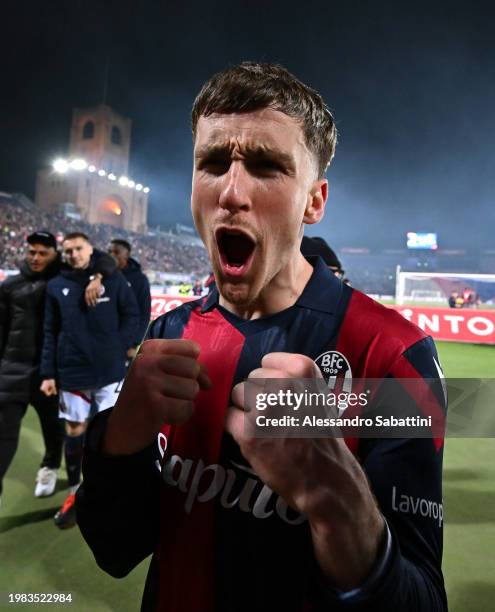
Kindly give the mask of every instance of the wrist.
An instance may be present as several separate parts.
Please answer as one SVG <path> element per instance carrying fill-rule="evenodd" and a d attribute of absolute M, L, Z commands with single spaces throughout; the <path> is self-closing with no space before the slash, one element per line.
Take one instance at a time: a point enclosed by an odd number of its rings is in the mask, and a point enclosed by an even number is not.
<path fill-rule="evenodd" d="M 373 504 L 361 509 L 356 508 L 347 512 L 342 512 L 339 517 L 334 516 L 330 521 L 320 520 L 313 522 L 308 516 L 311 532 L 315 557 L 324 576 L 339 590 L 346 591 L 358 588 L 369 576 L 379 557 L 387 527 L 384 518 L 373 499 Z"/>
<path fill-rule="evenodd" d="M 390 574 L 394 561 L 395 554 L 393 536 L 385 518 L 384 519 L 384 533 L 380 545 L 376 561 L 365 578 L 358 585 L 351 589 L 346 590 L 336 587 L 335 583 L 322 573 L 319 567 L 316 572 L 316 583 L 318 588 L 329 602 L 333 602 L 336 600 L 349 605 L 362 604 L 374 597 L 377 592 L 381 589 L 386 582 L 390 580 Z"/>
<path fill-rule="evenodd" d="M 103 280 L 103 275 L 100 273 L 90 274 L 89 279 L 91 281 L 98 280 L 101 282 L 102 278 Z"/>
<path fill-rule="evenodd" d="M 110 456 L 120 456 L 133 454 L 139 452 L 152 443 L 160 429 L 161 423 L 150 426 L 150 420 L 143 418 L 141 412 L 138 420 L 131 415 L 125 413 L 117 404 L 108 419 L 102 445 L 103 453 Z"/>

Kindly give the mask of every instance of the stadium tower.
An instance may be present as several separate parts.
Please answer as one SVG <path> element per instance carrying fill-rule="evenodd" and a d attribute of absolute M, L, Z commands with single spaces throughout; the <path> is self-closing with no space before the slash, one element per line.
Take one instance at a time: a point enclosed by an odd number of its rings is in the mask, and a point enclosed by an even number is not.
<path fill-rule="evenodd" d="M 129 230 L 140 232 L 144 232 L 146 228 L 149 188 L 128 177 L 131 131 L 131 120 L 121 115 L 105 104 L 91 108 L 73 110 L 68 159 L 57 159 L 51 167 L 42 169 L 38 172 L 36 187 L 36 204 L 42 209 L 51 213 L 61 213 L 74 218 L 80 218 L 92 224 L 105 223 Z"/>

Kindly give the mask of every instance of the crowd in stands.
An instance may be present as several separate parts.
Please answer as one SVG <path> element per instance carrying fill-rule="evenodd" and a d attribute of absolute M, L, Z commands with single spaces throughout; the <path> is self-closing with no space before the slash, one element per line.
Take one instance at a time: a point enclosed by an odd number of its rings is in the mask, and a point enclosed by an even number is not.
<path fill-rule="evenodd" d="M 371 265 L 363 266 L 353 265 L 352 258 L 347 257 L 344 264 L 346 277 L 348 277 L 353 287 L 368 294 L 384 296 L 395 294 L 395 269 L 391 267 L 383 269 L 379 268 L 375 268 Z"/>
<path fill-rule="evenodd" d="M 127 240 L 133 247 L 132 255 L 140 262 L 143 270 L 188 274 L 192 277 L 202 277 L 208 274 L 210 268 L 206 251 L 203 247 L 195 243 L 189 238 L 161 232 L 159 233 L 140 234 L 105 224 L 91 225 L 82 220 L 71 219 L 60 214 L 48 214 L 33 207 L 27 208 L 15 203 L 0 201 L 0 270 L 16 269 L 24 257 L 25 242 L 26 236 L 37 230 L 44 229 L 49 231 L 60 239 L 69 232 L 80 231 L 86 233 L 97 248 L 105 250 L 112 239 L 119 238 Z"/>
<path fill-rule="evenodd" d="M 152 283 L 163 283 L 153 273 L 168 273 L 188 276 L 191 281 L 207 276 L 211 272 L 206 251 L 196 238 L 161 232 L 151 232 L 140 234 L 105 224 L 91 225 L 82 220 L 73 219 L 60 214 L 48 214 L 38 209 L 34 205 L 26 206 L 12 199 L 3 199 L 0 193 L 0 270 L 15 270 L 24 257 L 25 239 L 32 232 L 41 229 L 45 229 L 53 233 L 60 241 L 67 232 L 80 231 L 86 233 L 97 248 L 105 250 L 113 237 L 127 240 L 133 247 L 132 255 L 137 259 L 148 275 Z M 369 294 L 388 295 L 395 295 L 395 283 L 396 265 L 400 264 L 404 269 L 415 269 L 415 262 L 403 257 L 367 254 L 363 255 L 341 254 L 346 275 L 353 287 Z M 450 258 L 458 263 L 451 263 L 458 272 L 463 271 L 462 258 Z M 427 271 L 439 271 L 447 268 L 443 261 L 441 266 L 432 265 Z M 495 264 L 495 260 L 488 262 L 489 258 L 484 257 L 485 263 Z M 439 264 L 433 257 L 429 264 Z"/>

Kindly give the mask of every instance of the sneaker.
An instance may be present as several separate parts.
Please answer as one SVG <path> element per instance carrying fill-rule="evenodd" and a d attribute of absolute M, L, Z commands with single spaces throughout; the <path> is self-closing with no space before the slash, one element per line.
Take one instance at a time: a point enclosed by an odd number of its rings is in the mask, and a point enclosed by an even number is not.
<path fill-rule="evenodd" d="M 75 493 L 70 493 L 67 497 L 59 511 L 54 515 L 54 521 L 57 526 L 62 529 L 71 527 L 75 526 L 76 522 L 75 501 Z"/>
<path fill-rule="evenodd" d="M 55 489 L 57 478 L 57 471 L 53 469 L 47 467 L 43 467 L 39 469 L 36 478 L 36 484 L 34 493 L 35 497 L 44 497 L 49 496 L 53 494 Z"/>

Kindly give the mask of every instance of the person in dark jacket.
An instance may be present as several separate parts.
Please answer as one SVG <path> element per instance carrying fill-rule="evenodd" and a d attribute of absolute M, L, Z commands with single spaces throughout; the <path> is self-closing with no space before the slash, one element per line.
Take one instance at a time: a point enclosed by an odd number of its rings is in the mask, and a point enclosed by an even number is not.
<path fill-rule="evenodd" d="M 43 497 L 54 493 L 57 477 L 57 471 L 60 466 L 64 434 L 63 423 L 58 417 L 58 395 L 47 396 L 40 392 L 39 369 L 42 345 L 45 292 L 47 282 L 60 272 L 62 264 L 55 237 L 47 231 L 37 231 L 27 237 L 27 255 L 18 275 L 8 278 L 0 287 L 0 495 L 2 491 L 2 481 L 17 449 L 21 422 L 29 403 L 35 408 L 39 416 L 45 447 L 45 452 L 36 477 L 35 497 Z M 100 291 L 102 275 L 116 270 L 113 261 L 106 253 L 96 252 L 97 277 L 85 286 L 85 299 L 88 306 L 93 304 Z"/>
<path fill-rule="evenodd" d="M 69 266 L 47 284 L 43 345 L 41 362 L 42 390 L 48 397 L 60 391 L 60 417 L 66 420 L 65 458 L 68 475 L 69 493 L 61 509 L 55 516 L 55 524 L 61 528 L 75 525 L 74 497 L 79 483 L 84 435 L 91 410 L 99 412 L 115 404 L 125 372 L 126 353 L 134 344 L 138 322 L 138 309 L 134 295 L 122 274 L 118 270 L 103 281 L 96 307 L 89 309 L 84 300 L 84 287 L 94 276 L 95 256 L 87 235 L 78 232 L 67 235 L 63 242 L 63 252 Z"/>
<path fill-rule="evenodd" d="M 321 257 L 327 266 L 339 279 L 343 280 L 344 276 L 344 272 L 342 265 L 335 252 L 322 237 L 313 237 L 303 236 L 301 244 L 301 251 L 304 256 L 313 256 L 317 255 Z"/>
<path fill-rule="evenodd" d="M 151 300 L 150 287 L 148 279 L 141 269 L 140 265 L 135 259 L 131 257 L 131 247 L 130 243 L 122 239 L 113 239 L 108 249 L 109 254 L 114 258 L 119 269 L 125 277 L 128 283 L 133 291 L 136 298 L 140 314 L 139 326 L 134 345 L 128 352 L 128 357 L 134 357 L 137 348 L 141 343 L 148 327 L 151 311 Z"/>
<path fill-rule="evenodd" d="M 192 291 L 193 295 L 198 297 L 203 295 L 203 287 L 201 281 L 197 278 L 194 283 Z"/>

